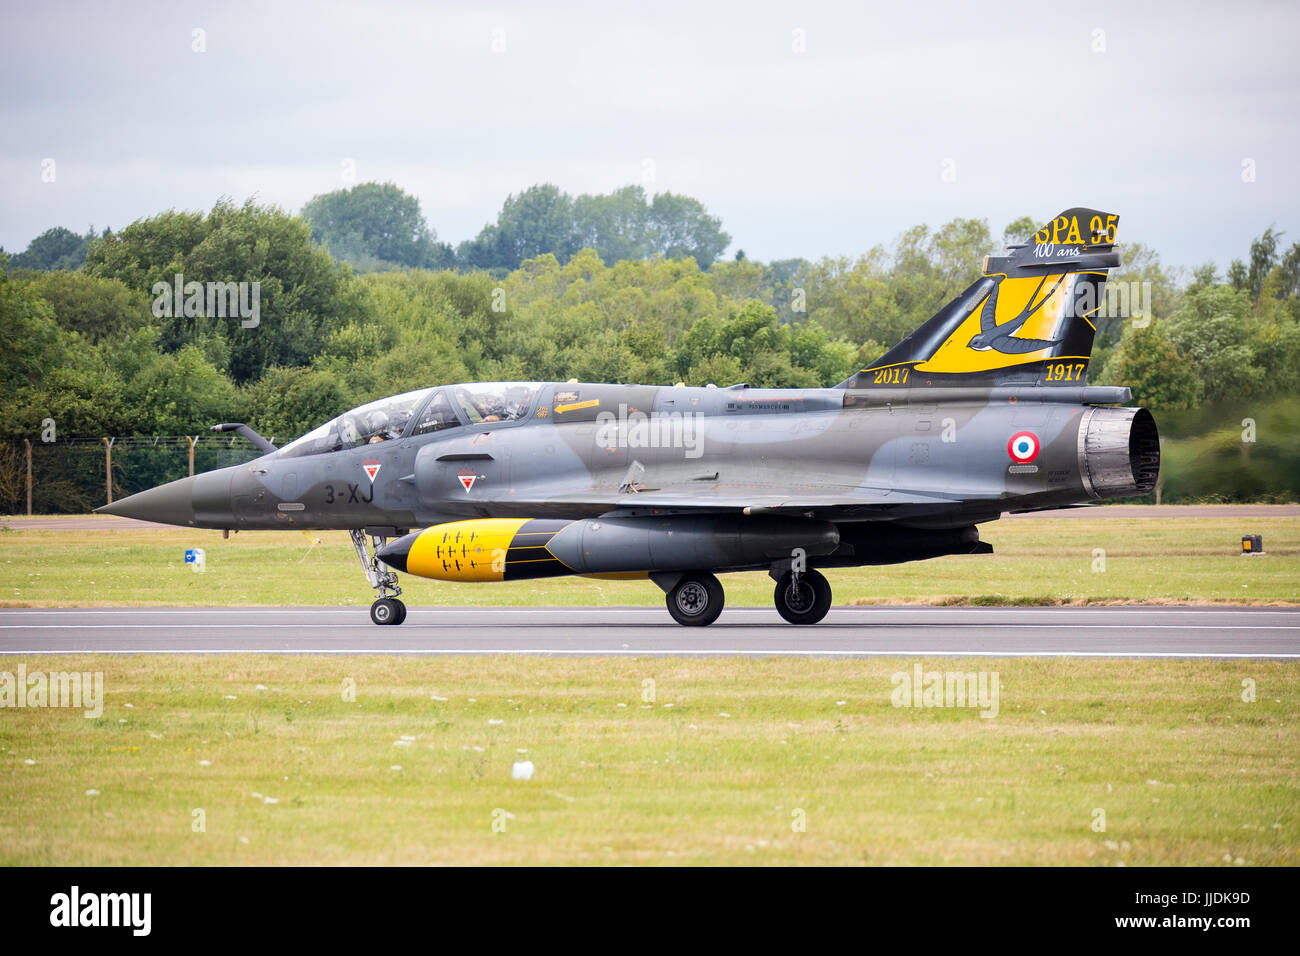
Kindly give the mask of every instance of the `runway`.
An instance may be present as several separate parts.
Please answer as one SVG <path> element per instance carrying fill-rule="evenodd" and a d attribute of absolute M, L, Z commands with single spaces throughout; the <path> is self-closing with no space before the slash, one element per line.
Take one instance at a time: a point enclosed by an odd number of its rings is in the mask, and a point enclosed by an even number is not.
<path fill-rule="evenodd" d="M 223 654 L 227 653 L 471 655 L 506 654 L 622 656 L 934 656 L 1176 658 L 1267 658 L 1300 660 L 1300 609 L 1141 606 L 1137 607 L 1022 608 L 836 607 L 821 624 L 803 628 L 785 624 L 772 608 L 731 607 L 709 628 L 684 628 L 673 623 L 664 608 L 473 608 L 411 607 L 404 625 L 381 627 L 370 624 L 367 608 L 166 608 L 0 609 L 0 654 L 99 653 Z"/>

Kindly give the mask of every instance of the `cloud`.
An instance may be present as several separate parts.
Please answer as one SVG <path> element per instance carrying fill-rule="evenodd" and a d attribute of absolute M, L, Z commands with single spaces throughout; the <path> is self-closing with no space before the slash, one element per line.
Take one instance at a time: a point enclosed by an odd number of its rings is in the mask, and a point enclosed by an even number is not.
<path fill-rule="evenodd" d="M 490 11 L 470 3 L 150 4 L 109 7 L 88 3 L 11 9 L 0 45 L 0 79 L 7 91 L 0 144 L 0 243 L 16 251 L 50 225 L 117 227 L 170 207 L 208 209 L 220 195 L 254 196 L 296 211 L 310 196 L 342 186 L 342 162 L 354 160 L 357 180 L 390 180 L 417 195 L 440 238 L 458 243 L 492 220 L 507 194 L 547 180 L 574 194 L 641 182 L 646 159 L 654 161 L 651 187 L 701 198 L 752 258 L 858 254 L 916 223 L 986 216 L 995 230 L 1023 213 L 1043 219 L 1072 204 L 1114 209 L 1122 215 L 1122 237 L 1153 244 L 1170 263 L 1226 262 L 1269 224 L 1300 230 L 1300 124 L 1295 123 L 1300 71 L 1290 49 L 1300 14 L 1288 5 L 1184 6 L 1177 17 L 1113 2 L 1066 8 L 1015 2 L 993 9 L 950 2 L 882 10 L 851 4 L 705 6 L 680 2 L 621 8 L 598 4 L 505 3 Z M 1258 164 L 1255 183 L 1242 183 L 1239 164 L 1248 156 Z M 56 159 L 57 181 L 41 182 L 43 158 Z M 795 29 L 804 31 L 806 53 L 793 51 Z M 194 53 L 194 30 L 201 30 L 206 52 Z"/>

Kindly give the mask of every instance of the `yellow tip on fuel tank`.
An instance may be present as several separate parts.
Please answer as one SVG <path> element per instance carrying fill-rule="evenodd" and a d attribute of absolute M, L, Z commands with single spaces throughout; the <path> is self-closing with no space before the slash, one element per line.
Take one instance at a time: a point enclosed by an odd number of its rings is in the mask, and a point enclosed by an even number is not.
<path fill-rule="evenodd" d="M 572 522 L 567 520 L 545 519 L 506 519 L 484 518 L 443 523 L 402 537 L 380 548 L 377 557 L 396 570 L 438 580 L 461 582 L 499 581 L 570 574 L 571 570 L 548 551 L 547 546 L 558 530 Z"/>
<path fill-rule="evenodd" d="M 408 553 L 406 570 L 412 574 L 441 580 L 470 582 L 501 581 L 505 579 L 506 558 L 514 537 L 528 519 L 473 519 L 433 526 L 417 535 Z"/>

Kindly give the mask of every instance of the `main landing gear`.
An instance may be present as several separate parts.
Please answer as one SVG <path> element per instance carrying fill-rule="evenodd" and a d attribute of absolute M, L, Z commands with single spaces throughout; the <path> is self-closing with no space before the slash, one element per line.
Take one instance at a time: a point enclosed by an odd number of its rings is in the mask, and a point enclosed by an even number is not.
<path fill-rule="evenodd" d="M 692 571 L 678 574 L 651 574 L 651 578 L 665 591 L 667 609 L 676 622 L 685 626 L 706 626 L 713 623 L 722 612 L 725 601 L 724 589 L 716 576 L 709 572 Z"/>
<path fill-rule="evenodd" d="M 687 626 L 706 626 L 715 622 L 724 608 L 725 597 L 722 585 L 713 573 L 699 571 L 680 573 L 652 573 L 650 578 L 665 591 L 667 609 L 677 623 Z M 821 573 L 813 569 L 798 571 L 777 566 L 769 572 L 777 582 L 774 592 L 774 603 L 779 614 L 789 623 L 799 625 L 818 623 L 827 615 L 832 602 L 831 585 Z"/>
<path fill-rule="evenodd" d="M 813 568 L 800 571 L 787 570 L 778 577 L 774 593 L 774 602 L 779 614 L 790 624 L 816 624 L 825 617 L 832 603 L 831 587 L 825 577 Z"/>
<path fill-rule="evenodd" d="M 372 622 L 378 625 L 399 625 L 405 620 L 407 612 L 405 605 L 398 597 L 401 593 L 397 572 L 381 568 L 377 559 L 367 550 L 366 535 L 362 530 L 353 529 L 349 533 L 370 586 L 378 591 L 379 598 L 373 602 L 370 611 Z M 385 543 L 386 537 L 373 536 L 373 546 L 376 551 Z"/>

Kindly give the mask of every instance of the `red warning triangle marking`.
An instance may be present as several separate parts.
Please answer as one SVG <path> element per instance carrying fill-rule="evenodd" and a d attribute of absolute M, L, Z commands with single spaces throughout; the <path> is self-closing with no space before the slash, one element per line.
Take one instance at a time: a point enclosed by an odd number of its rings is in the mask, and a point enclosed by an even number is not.
<path fill-rule="evenodd" d="M 373 483 L 381 467 L 380 462 L 368 461 L 363 464 L 363 469 L 372 483 Z"/>
<path fill-rule="evenodd" d="M 477 476 L 472 474 L 470 475 L 460 475 L 458 476 L 467 493 L 472 489 L 472 487 L 476 480 Z"/>

